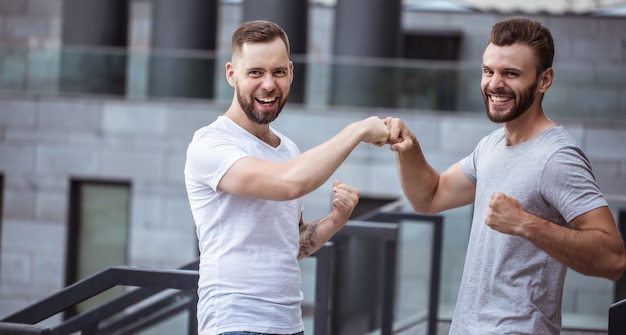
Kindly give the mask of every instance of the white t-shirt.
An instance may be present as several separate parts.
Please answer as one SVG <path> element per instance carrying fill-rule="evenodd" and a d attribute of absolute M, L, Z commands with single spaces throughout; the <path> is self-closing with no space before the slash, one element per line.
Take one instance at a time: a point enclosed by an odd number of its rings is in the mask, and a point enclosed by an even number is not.
<path fill-rule="evenodd" d="M 299 234 L 298 227 L 304 200 L 276 201 L 246 198 L 215 190 L 220 180 L 233 163 L 245 156 L 252 156 L 277 162 L 286 161 L 298 155 L 299 151 L 295 143 L 274 129 L 271 130 L 281 139 L 280 145 L 275 148 L 260 140 L 224 116 L 220 116 L 215 122 L 196 131 L 188 148 L 185 169 L 185 182 L 199 242 L 200 258 L 198 293 L 198 326 L 200 335 L 213 335 L 229 331 L 250 331 L 262 333 L 289 334 L 303 331 L 301 312 L 300 270 L 297 258 L 299 246 Z"/>

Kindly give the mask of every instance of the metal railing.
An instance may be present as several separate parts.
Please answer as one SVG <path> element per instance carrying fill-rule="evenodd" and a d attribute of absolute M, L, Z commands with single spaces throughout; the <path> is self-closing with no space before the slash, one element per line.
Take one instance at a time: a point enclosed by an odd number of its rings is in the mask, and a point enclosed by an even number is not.
<path fill-rule="evenodd" d="M 197 302 L 198 260 L 174 270 L 145 269 L 126 266 L 111 267 L 71 285 L 48 297 L 0 320 L 0 333 L 8 335 L 49 334 L 70 334 L 78 332 L 82 334 L 132 334 L 155 325 L 183 312 L 188 314 L 188 334 L 197 334 L 196 307 Z M 352 220 L 329 242 L 313 255 L 317 260 L 315 282 L 314 333 L 318 335 L 333 334 L 335 322 L 336 282 L 342 271 L 336 267 L 336 245 L 347 237 L 372 237 L 384 242 L 384 259 L 382 273 L 383 278 L 380 290 L 380 324 L 373 327 L 379 327 L 382 335 L 394 334 L 393 324 L 398 230 L 398 221 L 403 220 L 417 220 L 433 223 L 435 228 L 431 269 L 430 298 L 428 334 L 436 334 L 440 263 L 441 257 L 442 219 L 418 214 L 379 210 L 366 214 L 358 221 Z M 67 319 L 54 326 L 44 327 L 37 324 L 52 317 L 77 304 L 118 285 L 137 287 L 109 301 Z"/>
<path fill-rule="evenodd" d="M 76 332 L 83 334 L 131 334 L 140 329 L 144 329 L 183 311 L 189 311 L 189 330 L 196 330 L 195 312 L 197 297 L 196 291 L 198 275 L 197 268 L 199 262 L 195 261 L 179 269 L 167 270 L 142 269 L 128 266 L 117 266 L 108 268 L 71 285 L 44 299 L 2 319 L 0 325 L 0 333 L 8 335 L 17 334 L 70 334 Z M 118 285 L 139 287 L 90 310 L 67 319 L 52 327 L 37 327 L 36 324 L 58 314 L 83 301 Z M 129 313 L 123 313 L 126 309 L 154 297 L 159 299 Z M 159 297 L 166 289 L 175 289 L 179 291 Z"/>
<path fill-rule="evenodd" d="M 67 287 L 48 297 L 0 320 L 0 334 L 9 335 L 52 334 L 134 334 L 183 313 L 187 313 L 187 334 L 197 334 L 196 314 L 198 269 L 198 260 L 177 269 L 170 270 L 144 269 L 126 266 L 116 266 L 104 270 Z M 437 331 L 443 226 L 443 218 L 439 216 L 429 216 L 400 211 L 393 203 L 391 207 L 383 207 L 352 220 L 329 242 L 311 257 L 318 259 L 315 274 L 315 291 L 313 325 L 315 335 L 327 335 L 336 333 L 335 328 L 337 323 L 336 304 L 338 298 L 337 281 L 342 275 L 337 263 L 337 249 L 345 239 L 357 237 L 373 237 L 384 244 L 382 268 L 378 269 L 382 277 L 379 300 L 378 311 L 370 311 L 380 317 L 374 319 L 376 332 L 382 335 L 390 335 L 406 329 L 394 328 L 394 298 L 396 293 L 397 245 L 400 222 L 432 224 L 433 229 L 430 266 L 430 275 L 427 322 L 427 334 L 435 335 Z M 107 302 L 62 321 L 57 325 L 46 327 L 36 325 L 87 299 L 118 285 L 136 287 Z M 626 326 L 626 300 L 616 294 L 615 303 L 609 307 L 609 334 L 622 334 Z M 626 227 L 626 211 L 621 211 L 619 218 L 620 228 Z M 623 282 L 617 281 L 616 293 L 623 292 Z"/>
<path fill-rule="evenodd" d="M 415 222 L 431 224 L 433 228 L 433 233 L 431 249 L 430 272 L 427 323 L 427 334 L 432 335 L 437 335 L 437 330 L 439 299 L 441 275 L 441 264 L 443 240 L 443 217 L 439 215 L 424 215 L 412 212 L 408 212 L 398 209 L 400 203 L 392 203 L 386 207 L 382 207 L 376 210 L 367 213 L 359 217 L 360 220 L 393 223 L 398 223 L 402 221 Z M 391 326 L 387 322 L 383 322 L 383 334 L 391 334 L 391 332 L 385 333 L 385 329 Z M 395 274 L 395 266 L 394 270 L 389 272 L 391 275 Z"/>
<path fill-rule="evenodd" d="M 619 301 L 612 304 L 609 309 L 608 335 L 621 335 L 626 334 L 626 299 L 624 299 Z"/>
<path fill-rule="evenodd" d="M 381 335 L 389 335 L 393 334 L 394 298 L 396 289 L 395 280 L 397 257 L 397 249 L 398 227 L 397 223 L 386 223 L 359 221 L 350 221 L 344 228 L 333 237 L 332 242 L 339 243 L 344 239 L 350 237 L 373 237 L 383 242 L 383 260 L 382 278 L 380 290 L 380 296 L 375 298 L 380 300 L 379 312 L 381 316 L 380 327 Z M 316 327 L 315 334 L 323 335 L 335 333 L 334 323 L 338 320 L 331 320 L 331 331 L 319 334 Z M 333 276 L 335 287 L 337 284 L 337 280 L 340 275 Z M 334 315 L 336 305 L 332 305 L 330 313 Z M 374 319 L 372 327 L 376 328 Z M 371 314 L 377 314 L 376 311 L 371 311 Z M 338 268 L 334 273 L 341 272 Z M 363 294 L 369 294 L 372 292 L 363 292 Z M 339 298 L 335 295 L 335 301 Z M 353 255 L 355 258 L 359 255 Z"/>
<path fill-rule="evenodd" d="M 196 308 L 197 300 L 198 264 L 197 260 L 176 270 L 146 269 L 127 266 L 117 266 L 108 268 L 69 286 L 50 296 L 0 320 L 0 334 L 10 335 L 47 334 L 133 334 L 183 313 L 187 313 L 187 334 L 197 334 Z M 376 270 L 382 274 L 378 311 L 370 311 L 381 318 L 373 318 L 373 327 L 380 330 L 381 335 L 390 335 L 394 333 L 394 303 L 396 291 L 396 271 L 399 222 L 405 220 L 432 223 L 434 228 L 432 252 L 428 322 L 428 334 L 436 335 L 437 312 L 439 289 L 442 231 L 442 218 L 438 216 L 426 216 L 413 213 L 406 213 L 390 207 L 382 207 L 350 222 L 316 253 L 311 256 L 317 259 L 315 278 L 314 334 L 319 335 L 333 334 L 336 323 L 337 280 L 342 274 L 337 265 L 337 246 L 349 237 L 366 237 L 378 239 L 384 246 L 382 268 Z M 70 308 L 115 286 L 125 286 L 136 287 L 98 306 L 68 318 L 53 326 L 37 326 L 42 322 Z"/>

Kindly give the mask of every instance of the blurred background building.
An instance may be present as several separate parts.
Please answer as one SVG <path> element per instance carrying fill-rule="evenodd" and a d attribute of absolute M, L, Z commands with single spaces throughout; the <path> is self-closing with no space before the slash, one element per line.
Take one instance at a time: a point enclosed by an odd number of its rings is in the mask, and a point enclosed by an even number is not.
<path fill-rule="evenodd" d="M 240 22 L 251 19 L 269 19 L 281 24 L 289 33 L 296 75 L 289 104 L 274 125 L 305 150 L 319 144 L 351 122 L 372 115 L 402 117 L 419 137 L 427 158 L 436 169 L 443 169 L 467 155 L 484 135 L 498 126 L 487 121 L 479 88 L 481 59 L 491 25 L 507 16 L 522 15 L 538 19 L 551 29 L 556 43 L 555 82 L 543 101 L 548 116 L 569 129 L 592 160 L 597 179 L 616 217 L 626 206 L 626 1 L 565 1 L 324 0 L 0 0 L 0 318 L 43 298 L 72 283 L 109 266 L 122 264 L 158 268 L 175 268 L 198 258 L 196 236 L 182 177 L 186 148 L 194 131 L 224 113 L 233 95 L 224 77 L 224 63 L 228 60 L 231 33 Z M 385 148 L 360 145 L 327 184 L 305 198 L 305 219 L 315 219 L 329 212 L 332 179 L 339 179 L 360 188 L 365 207 L 404 199 L 397 178 L 394 154 Z M 565 329 L 606 334 L 608 306 L 617 299 L 614 282 L 568 272 L 563 304 Z M 420 313 L 425 309 L 428 261 L 422 247 L 431 243 L 430 231 L 409 224 L 401 231 L 396 308 L 397 322 Z M 445 219 L 439 318 L 444 323 L 451 317 L 461 276 L 472 210 L 470 206 L 442 213 Z M 311 306 L 312 264 L 302 262 L 305 306 Z M 369 332 L 355 321 L 352 328 L 357 334 Z"/>

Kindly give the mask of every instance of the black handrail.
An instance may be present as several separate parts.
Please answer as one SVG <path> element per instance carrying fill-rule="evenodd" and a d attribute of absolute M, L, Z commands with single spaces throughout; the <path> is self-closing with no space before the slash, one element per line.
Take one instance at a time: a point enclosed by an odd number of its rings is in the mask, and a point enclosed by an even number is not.
<path fill-rule="evenodd" d="M 126 266 L 113 266 L 73 284 L 50 296 L 3 319 L 4 322 L 35 324 L 48 318 L 70 307 L 109 289 L 118 285 L 152 288 L 194 289 L 197 284 L 197 271 L 187 270 L 165 270 L 143 269 Z"/>
<path fill-rule="evenodd" d="M 69 286 L 46 298 L 0 320 L 0 333 L 8 335 L 27 334 L 69 334 L 79 331 L 83 334 L 131 334 L 184 311 L 189 313 L 189 334 L 197 334 L 197 327 L 195 311 L 197 300 L 198 260 L 175 270 L 147 269 L 125 266 L 117 266 L 106 269 Z M 327 335 L 332 333 L 334 297 L 334 284 L 337 274 L 334 269 L 335 257 L 335 246 L 333 242 L 349 236 L 362 236 L 375 237 L 385 242 L 381 304 L 381 327 L 382 335 L 390 335 L 393 331 L 393 322 L 398 224 L 400 220 L 413 220 L 440 223 L 441 218 L 401 212 L 375 212 L 362 216 L 363 220 L 351 220 L 335 237 L 311 257 L 317 258 L 314 321 L 315 335 Z M 138 287 L 92 309 L 74 316 L 51 328 L 36 327 L 36 324 L 64 311 L 64 310 L 111 288 L 118 285 Z M 438 303 L 439 274 L 441 249 L 441 224 L 435 224 L 431 284 L 429 330 L 433 317 L 436 323 L 436 307 Z M 150 303 L 129 312 L 130 307 L 145 301 L 151 299 Z M 166 289 L 175 289 L 179 292 L 154 298 L 159 294 L 163 294 Z"/>
<path fill-rule="evenodd" d="M 69 334 L 79 331 L 83 334 L 132 334 L 186 310 L 190 313 L 188 334 L 197 334 L 197 324 L 195 310 L 197 302 L 198 260 L 175 270 L 141 269 L 136 267 L 120 266 L 110 267 L 69 286 L 46 298 L 0 320 L 0 335 Z M 316 273 L 315 316 L 314 324 L 320 335 L 327 335 L 330 322 L 330 294 L 333 272 L 329 266 L 333 260 L 333 243 L 328 242 L 312 256 L 319 260 Z M 39 327 L 35 324 L 51 317 L 70 307 L 117 285 L 134 286 L 140 287 L 123 294 L 101 305 L 66 320 L 60 324 L 50 328 Z M 176 289 L 180 291 L 161 298 L 122 316 L 116 315 L 127 308 L 163 292 L 167 289 Z M 115 315 L 115 319 L 107 320 Z"/>
<path fill-rule="evenodd" d="M 118 285 L 129 286 L 136 286 L 141 288 L 121 296 L 109 302 L 82 314 L 73 317 L 56 326 L 49 328 L 40 328 L 40 334 L 45 334 L 48 330 L 50 334 L 69 334 L 80 330 L 83 334 L 96 333 L 100 322 L 134 304 L 165 289 L 174 289 L 191 291 L 194 296 L 197 285 L 198 272 L 193 270 L 166 270 L 144 269 L 126 266 L 116 266 L 108 268 L 69 286 L 54 294 L 11 315 L 4 318 L 1 322 L 8 323 L 33 325 L 60 313 L 66 309 L 109 289 Z M 0 328 L 3 334 L 22 334 L 10 329 L 5 329 L 0 323 Z M 38 327 L 32 326 L 33 332 Z"/>
<path fill-rule="evenodd" d="M 427 334 L 432 335 L 437 335 L 438 312 L 441 274 L 441 259 L 443 243 L 443 217 L 438 215 L 425 215 L 412 212 L 405 212 L 398 209 L 381 208 L 370 212 L 358 218 L 361 220 L 381 222 L 398 223 L 402 221 L 411 221 L 424 222 L 433 226 L 433 240 L 431 252 L 429 294 L 428 321 Z M 389 205 L 398 207 L 398 203 Z M 395 275 L 395 271 L 390 273 Z"/>

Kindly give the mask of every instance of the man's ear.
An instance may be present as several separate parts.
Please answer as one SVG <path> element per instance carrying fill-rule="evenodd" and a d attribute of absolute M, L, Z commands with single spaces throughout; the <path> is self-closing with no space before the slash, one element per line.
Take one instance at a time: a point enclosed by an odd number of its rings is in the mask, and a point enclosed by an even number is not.
<path fill-rule="evenodd" d="M 294 66 L 292 61 L 289 61 L 289 68 L 290 78 L 290 82 L 289 84 L 291 85 L 293 81 L 294 75 Z"/>
<path fill-rule="evenodd" d="M 227 62 L 225 66 L 225 75 L 228 82 L 230 86 L 234 88 L 235 86 L 235 79 L 234 70 L 232 62 Z"/>
<path fill-rule="evenodd" d="M 543 93 L 547 92 L 553 82 L 554 74 L 552 67 L 550 67 L 540 74 L 539 79 L 539 83 L 538 88 L 541 93 Z"/>

